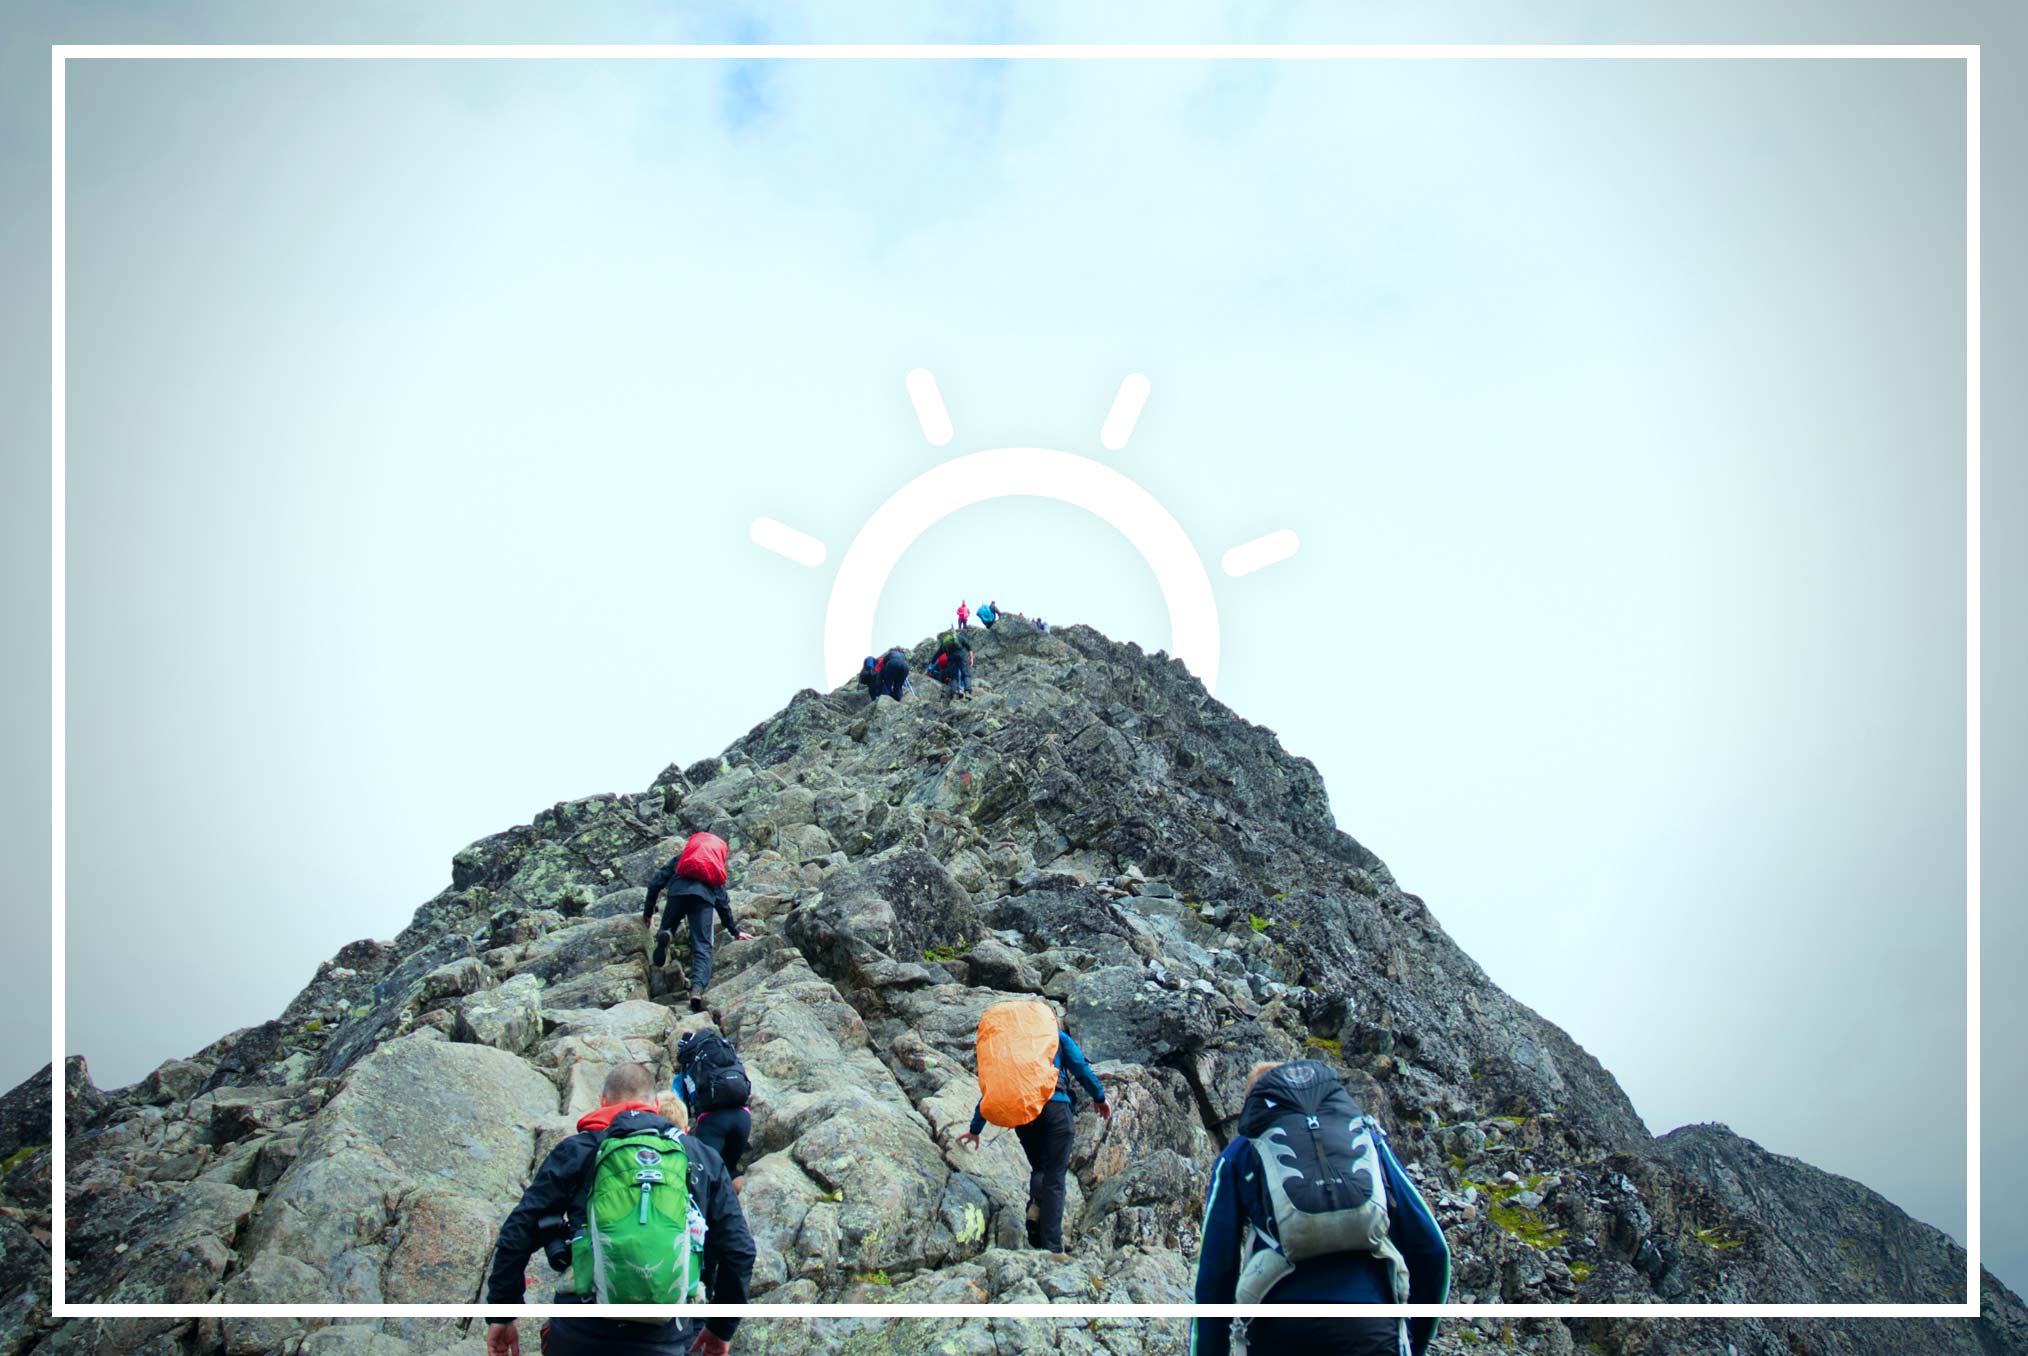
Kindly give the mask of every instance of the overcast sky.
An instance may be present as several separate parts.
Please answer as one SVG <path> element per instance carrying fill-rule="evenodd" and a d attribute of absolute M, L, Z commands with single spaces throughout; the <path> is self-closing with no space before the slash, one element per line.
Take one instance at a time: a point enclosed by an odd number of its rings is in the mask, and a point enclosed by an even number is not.
<path fill-rule="evenodd" d="M 1965 1226 L 1964 77 L 1956 63 L 120 63 L 73 63 L 69 105 L 69 1042 L 110 1086 L 274 1013 L 344 941 L 393 934 L 446 881 L 453 851 L 565 797 L 643 787 L 663 765 L 711 754 L 820 676 L 822 610 L 839 552 L 889 492 L 947 455 L 1017 444 L 1101 456 L 1173 511 L 1212 570 L 1226 652 L 1218 696 L 1321 767 L 1341 825 L 1381 855 L 1499 984 L 1565 1027 L 1617 1075 L 1654 1131 L 1706 1119 L 1865 1183 L 1954 1234 Z M 881 639 L 919 638 L 964 594 L 1165 646 L 1162 597 L 1133 549 L 1079 510 L 1024 499 L 975 507 L 931 529 L 904 558 L 878 609 Z M 914 366 L 935 371 L 958 433 L 947 449 L 926 446 L 901 384 Z M 826 541 L 831 560 L 808 570 L 751 546 L 746 525 L 763 512 Z M 1097 433 L 1120 377 L 1138 370 L 1153 390 L 1129 447 L 1103 452 Z M 1296 558 L 1239 580 L 1216 569 L 1225 548 L 1283 527 L 1302 537 Z M 1929 1154 L 1856 1132 L 1887 1106 Z M 0 1084 L 43 1062 L 32 1042 L 6 1054 Z"/>

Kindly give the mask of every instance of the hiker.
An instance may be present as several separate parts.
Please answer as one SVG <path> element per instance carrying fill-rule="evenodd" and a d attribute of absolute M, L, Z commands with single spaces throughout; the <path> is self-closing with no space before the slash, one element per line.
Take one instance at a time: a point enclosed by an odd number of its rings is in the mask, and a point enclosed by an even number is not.
<path fill-rule="evenodd" d="M 990 631 L 998 620 L 999 614 L 996 601 L 989 601 L 989 603 L 980 607 L 975 614 L 984 627 Z"/>
<path fill-rule="evenodd" d="M 690 950 L 690 1010 L 703 1011 L 703 996 L 712 974 L 715 939 L 713 911 L 738 940 L 752 940 L 751 934 L 738 930 L 725 886 L 727 843 L 714 834 L 702 832 L 691 834 L 680 853 L 650 876 L 644 908 L 644 923 L 652 922 L 657 898 L 666 889 L 667 899 L 650 964 L 657 969 L 664 965 L 677 923 L 687 921 Z"/>
<path fill-rule="evenodd" d="M 1034 621 L 1035 631 L 1046 634 L 1049 630 L 1048 623 L 1038 616 Z"/>
<path fill-rule="evenodd" d="M 678 1071 L 672 1085 L 691 1115 L 694 1134 L 718 1153 L 737 1189 L 742 1183 L 740 1166 L 751 1136 L 751 1082 L 733 1046 L 722 1034 L 707 1027 L 685 1034 L 678 1043 L 676 1054 Z"/>
<path fill-rule="evenodd" d="M 942 686 L 947 700 L 953 695 L 950 686 L 953 675 L 954 666 L 948 652 L 940 649 L 933 657 L 925 672 L 928 677 Z"/>
<path fill-rule="evenodd" d="M 1072 1077 L 1087 1090 L 1102 1121 L 1113 1114 L 1102 1087 L 1077 1043 L 1058 1027 L 1053 1009 L 1039 1000 L 1025 999 L 994 1003 L 981 1017 L 976 1040 L 978 1077 L 982 1093 L 967 1131 L 956 1142 L 976 1150 L 986 1122 L 1014 1129 L 1031 1168 L 1026 1223 L 1028 1245 L 1051 1252 L 1063 1252 L 1062 1223 L 1065 1201 L 1065 1179 L 1074 1140 Z"/>
<path fill-rule="evenodd" d="M 1377 1118 L 1364 1114 L 1327 1064 L 1312 1060 L 1256 1064 L 1249 1077 L 1235 1137 L 1216 1160 L 1207 1191 L 1195 1289 L 1197 1303 L 1443 1303 L 1449 1287 L 1449 1254 L 1440 1226 L 1393 1154 Z M 1246 1352 L 1327 1356 L 1420 1356 L 1435 1334 L 1435 1319 L 1362 1318 L 1204 1318 L 1193 1321 L 1192 1356 L 1241 1356 Z"/>
<path fill-rule="evenodd" d="M 894 646 L 877 660 L 869 657 L 862 669 L 860 680 L 868 689 L 872 704 L 876 705 L 882 695 L 890 696 L 898 703 L 902 701 L 904 688 L 909 676 L 907 656 L 900 646 Z"/>
<path fill-rule="evenodd" d="M 525 1303 L 526 1266 L 538 1246 L 547 1252 L 556 1271 L 569 1271 L 569 1293 L 558 1293 L 558 1303 L 746 1303 L 756 1251 L 729 1175 L 715 1151 L 678 1128 L 652 1106 L 654 1077 L 645 1066 L 630 1063 L 617 1066 L 606 1076 L 599 1108 L 579 1119 L 576 1132 L 551 1151 L 500 1229 L 485 1292 L 489 1306 Z M 542 1325 L 543 1356 L 725 1356 L 740 1320 L 716 1316 L 703 1322 L 558 1317 Z M 519 1336 L 513 1317 L 488 1317 L 485 1342 L 488 1356 L 520 1356 Z"/>
<path fill-rule="evenodd" d="M 939 646 L 927 671 L 929 676 L 944 685 L 947 697 L 971 697 L 971 648 L 968 640 L 956 632 L 946 632 L 940 639 Z"/>
<path fill-rule="evenodd" d="M 968 628 L 970 613 L 966 601 L 961 599 L 957 609 L 958 629 L 963 630 Z"/>

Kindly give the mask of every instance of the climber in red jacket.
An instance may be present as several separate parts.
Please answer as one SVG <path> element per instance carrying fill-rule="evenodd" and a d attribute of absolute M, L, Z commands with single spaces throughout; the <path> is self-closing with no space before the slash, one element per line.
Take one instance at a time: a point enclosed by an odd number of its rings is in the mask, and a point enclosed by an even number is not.
<path fill-rule="evenodd" d="M 715 940 L 713 912 L 739 940 L 751 940 L 751 934 L 738 930 L 725 886 L 728 845 L 716 835 L 704 832 L 691 834 L 680 854 L 650 876 L 644 908 L 644 922 L 652 921 L 657 898 L 666 888 L 667 900 L 651 963 L 658 968 L 664 964 L 679 920 L 686 922 L 691 952 L 690 1001 L 691 1011 L 703 1011 L 703 994 L 711 978 Z"/>

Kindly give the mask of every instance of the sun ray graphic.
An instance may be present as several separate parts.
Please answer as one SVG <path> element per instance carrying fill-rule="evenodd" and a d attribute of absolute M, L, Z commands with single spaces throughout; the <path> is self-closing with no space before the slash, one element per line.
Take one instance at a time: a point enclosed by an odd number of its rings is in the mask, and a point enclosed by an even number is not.
<path fill-rule="evenodd" d="M 1040 497 L 1078 506 L 1109 524 L 1133 545 L 1153 572 L 1171 618 L 1171 651 L 1212 691 L 1221 668 L 1218 610 L 1204 563 L 1183 527 L 1152 494 L 1128 476 L 1087 456 L 1045 448 L 1009 447 L 967 454 L 935 465 L 895 491 L 860 528 L 841 558 L 827 605 L 823 650 L 825 681 L 832 687 L 849 680 L 873 647 L 874 612 L 886 582 L 905 552 L 924 532 L 950 514 L 974 504 L 1007 497 Z M 904 385 L 926 442 L 939 449 L 952 443 L 956 430 L 933 373 L 919 367 L 907 373 Z M 1137 371 L 1123 378 L 1098 436 L 1102 447 L 1116 453 L 1126 448 L 1150 396 L 1151 382 Z M 755 518 L 748 533 L 755 544 L 807 567 L 821 566 L 829 554 L 822 540 L 768 517 Z M 1236 578 L 1295 556 L 1301 543 L 1292 530 L 1282 529 L 1232 547 L 1221 557 L 1225 573 Z"/>

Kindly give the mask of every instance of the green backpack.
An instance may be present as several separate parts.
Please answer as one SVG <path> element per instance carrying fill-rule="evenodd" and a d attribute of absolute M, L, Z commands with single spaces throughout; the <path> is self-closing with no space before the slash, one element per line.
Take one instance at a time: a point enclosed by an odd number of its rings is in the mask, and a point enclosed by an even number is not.
<path fill-rule="evenodd" d="M 675 1131 L 652 1130 L 605 1138 L 596 1152 L 586 1204 L 586 1225 L 572 1241 L 572 1283 L 580 1300 L 604 1303 L 670 1304 L 702 1300 L 701 1265 L 706 1228 L 701 1205 L 691 1190 L 688 1157 Z"/>

